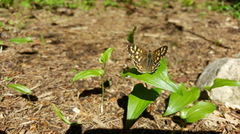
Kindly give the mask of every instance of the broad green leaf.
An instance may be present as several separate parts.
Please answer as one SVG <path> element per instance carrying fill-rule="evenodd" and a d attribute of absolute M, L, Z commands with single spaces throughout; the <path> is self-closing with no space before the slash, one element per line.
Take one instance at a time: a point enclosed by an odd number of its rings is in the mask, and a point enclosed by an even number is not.
<path fill-rule="evenodd" d="M 238 81 L 226 79 L 216 78 L 214 81 L 213 85 L 209 87 L 209 86 L 204 87 L 205 89 L 210 90 L 214 88 L 226 86 L 240 86 L 240 82 Z"/>
<path fill-rule="evenodd" d="M 131 33 L 130 31 L 130 34 L 128 35 L 128 39 L 127 39 L 129 43 L 134 44 L 134 34 L 137 28 L 136 25 Z"/>
<path fill-rule="evenodd" d="M 61 112 L 55 105 L 56 104 L 52 104 L 52 106 L 55 112 L 59 118 L 60 118 L 66 123 L 70 125 L 73 124 L 63 116 Z"/>
<path fill-rule="evenodd" d="M 15 43 L 16 44 L 21 44 L 29 42 L 32 42 L 32 38 L 31 37 L 27 37 L 25 38 L 13 38 L 8 41 Z"/>
<path fill-rule="evenodd" d="M 186 106 L 199 98 L 200 94 L 200 89 L 196 87 L 192 87 L 190 91 L 187 91 L 187 90 L 184 84 L 182 84 L 182 89 L 181 87 L 183 95 L 180 95 L 176 93 L 172 93 L 170 96 L 169 103 L 166 111 L 163 116 L 167 116 L 174 113 L 179 111 L 186 107 Z"/>
<path fill-rule="evenodd" d="M 217 107 L 213 104 L 208 102 L 198 102 L 198 103 L 190 108 L 186 108 L 181 111 L 181 115 L 180 116 L 181 118 L 186 120 L 186 122 L 190 123 L 195 122 L 201 119 L 206 117 L 213 112 L 216 108 Z"/>
<path fill-rule="evenodd" d="M 0 41 L 0 45 L 3 45 L 3 41 L 1 39 Z"/>
<path fill-rule="evenodd" d="M 76 74 L 73 79 L 74 82 L 78 80 L 79 80 L 91 77 L 96 77 L 101 75 L 104 74 L 104 70 L 100 69 L 96 69 L 94 70 L 90 70 L 82 71 Z"/>
<path fill-rule="evenodd" d="M 122 75 L 126 77 L 127 76 L 128 76 L 144 81 L 144 82 L 161 89 L 163 89 L 180 94 L 182 94 L 180 85 L 172 81 L 169 76 L 167 70 L 167 65 L 166 60 L 164 57 L 161 62 L 161 64 L 155 72 L 151 74 L 147 73 L 142 74 L 138 72 L 135 68 L 133 69 L 128 70 L 123 72 Z"/>
<path fill-rule="evenodd" d="M 6 86 L 12 88 L 21 93 L 24 94 L 30 95 L 31 94 L 31 90 L 29 88 L 19 84 L 10 84 Z"/>
<path fill-rule="evenodd" d="M 100 62 L 103 63 L 107 63 L 107 62 L 110 57 L 113 50 L 113 48 L 109 48 L 103 53 L 102 53 L 99 59 Z"/>
<path fill-rule="evenodd" d="M 125 126 L 126 128 L 130 128 L 136 120 L 149 105 L 154 102 L 156 98 L 160 95 L 161 89 L 157 88 L 154 88 L 150 90 L 144 87 L 143 84 L 136 84 L 134 88 L 130 95 L 129 95 L 128 99 L 127 114 L 127 118 Z"/>

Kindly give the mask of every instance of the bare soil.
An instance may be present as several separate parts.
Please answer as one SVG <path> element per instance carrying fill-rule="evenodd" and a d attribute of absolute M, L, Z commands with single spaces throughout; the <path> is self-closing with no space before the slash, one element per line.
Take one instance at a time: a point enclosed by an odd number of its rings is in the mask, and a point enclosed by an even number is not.
<path fill-rule="evenodd" d="M 208 64 L 219 58 L 239 56 L 240 48 L 240 37 L 239 20 L 223 13 L 211 12 L 203 8 L 190 7 L 184 8 L 178 2 L 174 3 L 168 8 L 162 8 L 164 3 L 154 2 L 144 7 L 137 7 L 129 5 L 121 5 L 121 7 L 112 7 L 104 8 L 101 2 L 97 2 L 96 7 L 89 11 L 85 11 L 81 9 L 72 9 L 60 8 L 53 10 L 42 9 L 36 10 L 28 10 L 0 9 L 0 21 L 7 24 L 0 29 L 1 33 L 0 40 L 4 41 L 3 50 L 0 54 L 0 133 L 14 134 L 57 133 L 120 133 L 123 126 L 123 121 L 127 97 L 135 84 L 141 82 L 132 78 L 123 78 L 120 73 L 127 67 L 134 66 L 126 50 L 127 43 L 127 36 L 134 26 L 138 27 L 135 37 L 136 44 L 148 50 L 154 50 L 166 44 L 170 49 L 166 55 L 169 73 L 172 79 L 179 83 L 186 83 L 188 87 L 194 86 L 197 78 Z M 230 109 L 217 102 L 213 102 L 218 106 L 214 113 L 206 118 L 194 123 L 190 124 L 183 128 L 170 117 L 162 117 L 166 106 L 165 101 L 170 93 L 167 91 L 163 91 L 151 108 L 151 112 L 145 112 L 131 128 L 132 133 L 210 133 L 240 133 L 240 112 L 236 109 Z M 103 66 L 98 61 L 99 55 L 110 47 L 115 47 L 112 56 L 107 65 L 106 79 L 111 80 L 112 85 L 106 89 L 104 113 L 100 113 L 101 92 L 100 78 L 90 78 L 73 83 L 72 79 L 78 70 L 99 69 Z M 24 96 L 12 89 L 6 87 L 6 84 L 21 84 L 31 88 L 33 92 L 32 97 L 34 101 L 30 102 Z M 63 122 L 55 113 L 50 103 L 54 103 L 71 122 L 81 122 L 83 125 L 70 126 Z M 9 42 L 8 40 L 16 37 L 33 37 L 33 42 L 17 45 Z M 13 78 L 8 82 L 6 78 Z M 73 111 L 77 108 L 80 112 Z"/>

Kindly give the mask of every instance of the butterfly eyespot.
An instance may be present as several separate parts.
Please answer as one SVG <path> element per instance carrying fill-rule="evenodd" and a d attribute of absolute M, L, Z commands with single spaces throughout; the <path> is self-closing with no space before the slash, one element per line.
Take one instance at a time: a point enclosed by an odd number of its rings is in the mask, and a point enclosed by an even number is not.
<path fill-rule="evenodd" d="M 140 49 L 138 49 L 137 52 L 142 53 L 142 50 Z"/>

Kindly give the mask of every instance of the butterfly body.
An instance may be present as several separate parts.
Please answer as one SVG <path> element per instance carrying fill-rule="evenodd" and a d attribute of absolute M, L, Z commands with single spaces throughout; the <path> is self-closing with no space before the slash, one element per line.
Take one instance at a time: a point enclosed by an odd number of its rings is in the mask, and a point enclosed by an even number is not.
<path fill-rule="evenodd" d="M 153 73 L 159 65 L 162 58 L 166 53 L 168 48 L 167 46 L 163 46 L 159 48 L 152 52 L 150 50 L 149 52 L 144 49 L 141 48 L 136 45 L 132 44 L 129 44 L 128 47 L 128 52 L 132 58 L 133 59 L 133 63 L 137 70 L 141 73 Z"/>

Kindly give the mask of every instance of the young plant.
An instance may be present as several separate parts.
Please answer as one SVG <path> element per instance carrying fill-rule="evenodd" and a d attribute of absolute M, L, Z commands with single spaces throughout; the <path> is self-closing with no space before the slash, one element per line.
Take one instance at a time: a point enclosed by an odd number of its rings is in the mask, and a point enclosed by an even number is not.
<path fill-rule="evenodd" d="M 102 69 L 98 69 L 90 70 L 82 71 L 78 73 L 74 76 L 73 81 L 74 82 L 78 80 L 82 80 L 83 79 L 92 77 L 96 77 L 100 76 L 101 77 L 101 81 L 102 95 L 100 110 L 102 112 L 103 112 L 104 96 L 105 91 L 104 82 L 104 77 L 106 70 L 106 64 L 110 57 L 113 50 L 113 48 L 109 48 L 103 53 L 102 53 L 99 59 L 99 62 L 103 64 L 103 68 Z"/>
<path fill-rule="evenodd" d="M 237 1 L 231 1 L 233 2 L 229 3 L 222 1 L 221 2 L 217 1 L 206 1 L 204 5 L 210 10 L 215 10 L 220 11 L 227 12 L 231 15 L 237 18 L 238 19 L 240 19 L 240 5 L 239 1 L 235 0 Z"/>
<path fill-rule="evenodd" d="M 9 40 L 11 42 L 19 45 L 20 44 L 31 42 L 32 42 L 32 38 L 31 37 L 28 37 L 24 38 L 13 38 Z"/>
<path fill-rule="evenodd" d="M 164 57 L 161 61 L 161 66 L 159 66 L 155 72 L 150 74 L 146 73 L 142 74 L 140 73 L 134 68 L 127 70 L 122 73 L 123 76 L 129 76 L 140 80 L 157 88 L 152 88 L 154 89 L 149 90 L 141 84 L 135 85 L 133 90 L 129 96 L 128 99 L 127 116 L 125 124 L 126 129 L 130 128 L 146 108 L 160 95 L 161 89 L 167 90 L 172 92 L 169 101 L 168 106 L 163 116 L 167 116 L 175 113 L 181 111 L 180 117 L 185 120 L 186 123 L 191 123 L 206 117 L 216 109 L 216 107 L 214 104 L 207 102 L 198 102 L 190 108 L 185 108 L 191 103 L 192 103 L 198 99 L 200 95 L 200 89 L 196 87 L 193 87 L 188 91 L 184 84 L 178 84 L 171 80 L 168 74 L 167 69 L 167 65 L 166 60 Z M 216 79 L 211 87 L 204 87 L 210 90 L 210 89 L 223 86 L 240 86 L 240 82 L 235 81 L 231 80 L 221 79 Z M 133 37 L 136 27 L 135 27 L 128 37 L 128 41 L 131 43 L 135 43 Z"/>
<path fill-rule="evenodd" d="M 199 120 L 206 117 L 216 109 L 216 107 L 214 104 L 207 102 L 198 102 L 194 105 L 192 107 L 186 108 L 186 106 L 195 101 L 199 98 L 200 94 L 200 89 L 196 87 L 192 87 L 190 91 L 184 91 L 182 96 L 178 94 L 173 93 L 170 95 L 169 104 L 165 113 L 164 112 L 164 116 L 168 116 L 169 115 L 177 112 L 180 111 L 181 113 L 180 117 L 183 119 L 185 119 L 186 123 L 191 123 Z M 226 79 L 216 78 L 212 86 L 205 86 L 204 88 L 208 90 L 212 90 L 210 89 L 226 86 L 240 86 L 240 82 L 239 81 L 231 80 Z M 187 88 L 182 88 L 185 90 Z"/>
<path fill-rule="evenodd" d="M 118 5 L 116 1 L 112 0 L 104 0 L 104 4 L 103 2 L 104 6 L 105 7 L 112 6 L 113 7 L 117 7 Z"/>
<path fill-rule="evenodd" d="M 63 120 L 63 121 L 69 125 L 81 124 L 82 123 L 75 122 L 71 122 L 65 118 L 61 112 L 55 105 L 56 104 L 52 104 L 53 109 L 59 118 Z"/>
<path fill-rule="evenodd" d="M 83 0 L 81 4 L 81 7 L 86 10 L 88 10 L 92 9 L 95 5 L 94 5 L 96 0 Z"/>
<path fill-rule="evenodd" d="M 17 84 L 10 84 L 6 86 L 14 89 L 22 94 L 26 94 L 29 100 L 31 100 L 30 97 L 31 93 L 32 93 L 30 89 L 27 87 L 23 85 Z"/>
<path fill-rule="evenodd" d="M 189 6 L 193 6 L 194 4 L 194 0 L 182 0 L 182 5 L 186 7 Z"/>

